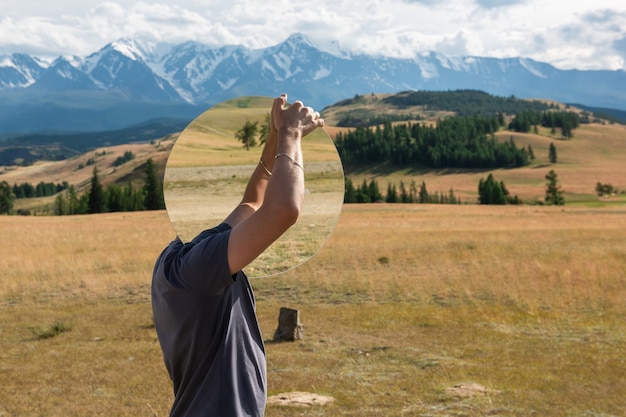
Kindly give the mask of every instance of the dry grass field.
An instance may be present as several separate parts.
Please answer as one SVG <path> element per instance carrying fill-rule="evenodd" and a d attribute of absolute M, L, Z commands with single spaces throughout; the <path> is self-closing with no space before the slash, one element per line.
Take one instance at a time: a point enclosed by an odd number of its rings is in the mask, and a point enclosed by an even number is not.
<path fill-rule="evenodd" d="M 607 183 L 626 191 L 626 126 L 593 124 L 581 126 L 567 142 L 541 129 L 538 134 L 497 133 L 501 141 L 513 137 L 519 147 L 531 145 L 537 158 L 528 168 L 492 171 L 497 181 L 504 181 L 511 193 L 527 201 L 543 200 L 546 173 L 553 168 L 565 193 L 566 206 L 392 205 L 344 205 L 338 223 L 325 214 L 336 199 L 336 182 L 327 179 L 337 169 L 326 166 L 331 148 L 313 139 L 305 159 L 308 174 L 305 209 L 296 229 L 319 245 L 336 223 L 335 231 L 322 249 L 303 265 L 274 277 L 253 279 L 260 324 L 267 343 L 269 396 L 303 390 L 335 398 L 325 406 L 304 407 L 268 405 L 267 417 L 308 416 L 430 416 L 522 416 L 615 417 L 626 415 L 626 193 L 600 199 L 594 192 L 596 182 Z M 58 217 L 0 215 L 0 417 L 61 416 L 167 416 L 173 395 L 154 330 L 150 301 L 150 282 L 154 260 L 176 232 L 166 211 Z M 266 98 L 251 97 L 222 104 L 200 121 L 197 131 L 211 136 L 180 147 L 181 162 L 170 172 L 177 195 L 186 211 L 180 218 L 206 216 L 209 223 L 233 206 L 238 198 L 230 190 L 241 183 L 259 154 L 243 152 L 231 135 L 243 112 L 256 121 L 265 118 Z M 48 181 L 87 184 L 94 167 L 77 168 L 93 156 L 105 183 L 128 175 L 150 156 L 162 167 L 174 144 L 174 137 L 156 143 L 108 148 L 72 160 L 3 168 L 0 179 L 11 183 Z M 380 167 L 347 173 L 356 185 L 376 178 L 384 191 L 388 182 L 426 182 L 429 192 L 447 193 L 450 188 L 466 203 L 476 202 L 478 181 L 490 172 L 397 170 Z M 291 343 L 272 343 L 279 310 L 283 306 L 300 309 L 305 339 Z M 211 213 L 194 213 L 188 202 L 198 197 L 198 180 L 211 195 Z M 110 164 L 129 149 L 137 158 L 115 171 Z M 19 200 L 16 208 L 41 208 L 52 199 Z M 558 163 L 548 163 L 548 147 L 553 141 L 558 149 Z M 274 265 L 293 256 L 284 253 L 264 261 Z M 201 152 L 210 143 L 212 158 Z M 326 128 L 331 137 L 338 130 Z"/>
<path fill-rule="evenodd" d="M 269 395 L 302 390 L 334 397 L 334 401 L 324 406 L 302 407 L 267 406 L 267 417 L 292 416 L 626 416 L 626 363 L 624 357 L 626 336 L 626 208 L 449 206 L 376 204 L 345 206 L 334 234 L 324 248 L 304 265 L 278 276 L 253 280 L 260 323 L 267 342 Z M 165 211 L 64 217 L 0 217 L 0 280 L 0 416 L 166 416 L 173 397 L 152 323 L 149 287 L 154 258 L 174 234 Z M 271 343 L 281 305 L 299 309 L 305 330 L 304 339 L 291 343 Z"/>

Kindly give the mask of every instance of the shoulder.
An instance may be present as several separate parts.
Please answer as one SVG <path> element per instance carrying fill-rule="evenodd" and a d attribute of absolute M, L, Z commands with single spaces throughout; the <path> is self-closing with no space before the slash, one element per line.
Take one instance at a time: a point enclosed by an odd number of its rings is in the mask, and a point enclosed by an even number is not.
<path fill-rule="evenodd" d="M 155 266 L 155 278 L 162 279 L 172 285 L 181 289 L 213 292 L 233 282 L 233 278 L 230 274 L 228 264 L 228 240 L 231 228 L 228 224 L 223 223 L 213 228 L 200 232 L 192 241 L 183 244 L 178 238 L 174 240 L 167 246 L 159 257 Z"/>

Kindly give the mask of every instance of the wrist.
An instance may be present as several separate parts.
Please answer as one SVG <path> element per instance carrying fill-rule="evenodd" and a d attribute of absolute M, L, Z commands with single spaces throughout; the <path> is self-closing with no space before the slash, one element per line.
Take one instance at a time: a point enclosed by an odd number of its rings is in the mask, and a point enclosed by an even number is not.
<path fill-rule="evenodd" d="M 283 126 L 278 129 L 278 139 L 301 139 L 302 137 L 302 130 L 297 127 L 287 126 Z"/>

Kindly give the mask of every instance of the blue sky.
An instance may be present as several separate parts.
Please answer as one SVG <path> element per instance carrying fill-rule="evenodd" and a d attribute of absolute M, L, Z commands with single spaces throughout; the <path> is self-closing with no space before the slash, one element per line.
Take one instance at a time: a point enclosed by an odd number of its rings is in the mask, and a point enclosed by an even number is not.
<path fill-rule="evenodd" d="M 422 52 L 433 51 L 451 55 L 468 55 L 494 57 L 526 57 L 550 63 L 561 69 L 626 69 L 626 2 L 619 0 L 322 0 L 315 1 L 285 0 L 180 0 L 173 2 L 147 0 L 141 1 L 116 0 L 106 1 L 74 0 L 0 0 L 0 54 L 25 52 L 44 57 L 55 57 L 59 55 L 86 55 L 121 37 L 129 37 L 151 42 L 159 41 L 177 43 L 189 40 L 196 40 L 210 45 L 241 44 L 251 48 L 261 48 L 279 43 L 292 33 L 302 32 L 321 48 L 328 48 L 335 41 L 343 51 L 400 57 L 410 57 Z"/>

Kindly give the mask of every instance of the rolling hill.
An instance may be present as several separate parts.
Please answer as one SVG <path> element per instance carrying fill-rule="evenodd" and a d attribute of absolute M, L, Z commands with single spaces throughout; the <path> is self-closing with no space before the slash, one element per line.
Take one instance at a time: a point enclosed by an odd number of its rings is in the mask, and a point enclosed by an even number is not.
<path fill-rule="evenodd" d="M 477 198 L 477 183 L 491 172 L 497 181 L 503 181 L 511 193 L 528 202 L 542 200 L 545 194 L 545 175 L 551 170 L 556 171 L 561 186 L 565 193 L 566 204 L 576 203 L 590 205 L 624 204 L 626 195 L 620 193 L 612 197 L 600 198 L 595 193 L 595 183 L 610 184 L 618 190 L 626 190 L 626 178 L 623 174 L 623 168 L 626 164 L 626 126 L 597 119 L 576 129 L 572 139 L 566 140 L 542 127 L 535 133 L 519 133 L 503 130 L 496 133 L 497 140 L 508 141 L 512 138 L 518 146 L 532 147 L 537 158 L 529 166 L 513 169 L 480 170 L 444 169 L 433 170 L 421 167 L 396 167 L 386 164 L 357 168 L 344 166 L 347 176 L 356 184 L 376 179 L 382 191 L 386 189 L 388 183 L 398 184 L 401 180 L 407 185 L 414 181 L 418 184 L 425 183 L 429 192 L 447 194 L 451 188 L 463 203 L 475 203 Z M 0 166 L 0 181 L 6 181 L 10 184 L 28 182 L 35 184 L 40 181 L 56 183 L 66 181 L 83 191 L 87 189 L 94 167 L 98 168 L 101 180 L 105 185 L 111 183 L 141 182 L 142 166 L 148 158 L 152 158 L 163 173 L 169 151 L 175 142 L 175 134 L 148 142 L 101 147 L 63 161 L 41 161 L 29 166 Z M 347 112 L 378 116 L 397 113 L 398 109 L 391 103 L 401 95 L 373 94 L 342 101 L 324 109 L 323 114 L 327 123 L 326 130 L 333 138 L 338 132 L 352 128 L 337 126 Z M 435 123 L 438 118 L 453 115 L 454 111 L 419 105 L 415 106 L 404 106 L 401 111 L 406 118 L 419 120 L 424 123 Z M 15 207 L 40 207 L 50 202 L 49 198 L 35 201 L 19 200 Z M 128 151 L 133 152 L 136 158 L 119 167 L 113 167 L 114 160 Z M 548 148 L 554 142 L 558 153 L 558 162 L 552 165 L 548 160 Z M 541 100 L 548 106 L 559 103 Z M 585 111 L 570 106 L 571 111 Z M 245 106 L 239 110 L 245 112 Z"/>
<path fill-rule="evenodd" d="M 143 185 L 145 164 L 148 159 L 152 159 L 157 167 L 160 176 L 163 177 L 166 163 L 169 152 L 174 144 L 178 135 L 174 134 L 166 137 L 154 139 L 149 142 L 104 146 L 61 161 L 39 161 L 29 166 L 0 166 L 0 182 L 5 181 L 11 185 L 26 182 L 35 185 L 41 182 L 61 183 L 65 181 L 74 186 L 78 194 L 88 192 L 93 171 L 97 168 L 100 181 L 105 186 L 114 183 L 124 185 L 131 183 L 135 188 Z M 22 199 L 16 200 L 15 209 L 28 209 L 34 212 L 45 212 L 47 206 L 53 203 L 55 196 L 38 198 Z M 135 158 L 119 166 L 115 166 L 115 161 L 127 152 L 132 152 Z"/>
<path fill-rule="evenodd" d="M 600 199 L 595 193 L 596 182 L 609 183 L 619 190 L 626 190 L 626 178 L 622 172 L 626 162 L 626 126 L 601 118 L 587 108 L 583 109 L 548 100 L 515 100 L 496 97 L 477 91 L 380 94 L 364 95 L 341 101 L 324 109 L 322 115 L 331 127 L 326 129 L 332 136 L 352 128 L 336 126 L 349 121 L 385 120 L 385 116 L 396 116 L 396 124 L 406 121 L 435 124 L 437 119 L 460 114 L 492 115 L 503 110 L 508 120 L 518 111 L 525 110 L 526 105 L 537 105 L 539 109 L 561 109 L 585 115 L 591 123 L 585 123 L 575 130 L 573 138 L 568 140 L 561 137 L 558 131 L 554 135 L 548 128 L 539 128 L 537 133 L 518 133 L 503 129 L 496 133 L 496 138 L 503 142 L 513 139 L 518 147 L 532 147 L 537 158 L 528 166 L 514 169 L 507 168 L 492 170 L 468 169 L 431 169 L 424 167 L 407 166 L 399 167 L 385 163 L 362 166 L 344 166 L 347 176 L 356 185 L 376 180 L 381 190 L 385 190 L 389 183 L 398 185 L 401 181 L 408 187 L 413 180 L 418 184 L 425 183 L 429 192 L 447 195 L 450 189 L 465 203 L 476 203 L 478 194 L 477 186 L 480 179 L 492 173 L 497 181 L 504 181 L 512 195 L 517 195 L 527 202 L 542 201 L 545 194 L 545 176 L 551 169 L 556 172 L 568 203 L 595 204 L 622 204 L 626 201 L 625 194 Z M 558 159 L 557 164 L 551 164 L 547 158 L 551 142 L 557 147 Z M 406 100 L 410 95 L 421 95 L 425 97 L 438 95 L 426 103 L 421 103 L 419 97 Z M 448 100 L 457 93 L 463 100 L 455 101 Z"/>

